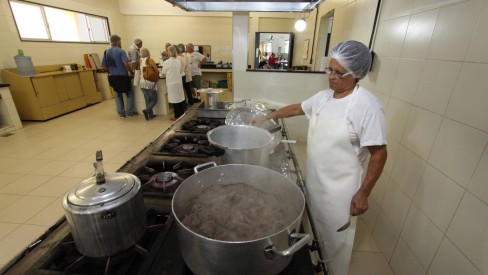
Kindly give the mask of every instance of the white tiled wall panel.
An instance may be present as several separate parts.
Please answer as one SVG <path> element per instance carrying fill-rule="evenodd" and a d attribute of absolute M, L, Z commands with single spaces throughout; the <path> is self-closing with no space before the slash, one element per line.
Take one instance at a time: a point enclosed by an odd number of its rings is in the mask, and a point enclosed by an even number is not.
<path fill-rule="evenodd" d="M 396 275 L 418 275 L 425 274 L 425 270 L 416 258 L 403 239 L 399 238 L 398 244 L 396 245 L 390 264 L 392 268 Z"/>
<path fill-rule="evenodd" d="M 464 187 L 466 187 L 474 171 L 488 140 L 488 134 L 484 132 L 454 121 L 449 119 L 444 119 L 438 134 L 428 161 L 442 172 Z"/>
<path fill-rule="evenodd" d="M 488 274 L 488 266 L 486 245 L 488 245 L 488 218 L 488 205 L 467 192 L 464 196 L 458 209 L 455 214 L 451 224 L 446 234 L 453 244 L 461 250 L 483 274 Z"/>
<path fill-rule="evenodd" d="M 472 194 L 488 204 L 488 151 L 486 148 L 482 157 L 468 186 L 468 189 Z"/>
<path fill-rule="evenodd" d="M 482 274 L 456 246 L 448 239 L 444 238 L 440 247 L 428 271 L 428 275 L 456 275 L 461 274 L 480 275 Z"/>

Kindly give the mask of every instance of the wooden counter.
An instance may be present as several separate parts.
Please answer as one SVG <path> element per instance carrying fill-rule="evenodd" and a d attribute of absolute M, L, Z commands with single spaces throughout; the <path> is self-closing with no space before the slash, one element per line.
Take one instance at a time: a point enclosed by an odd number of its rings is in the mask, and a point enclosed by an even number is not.
<path fill-rule="evenodd" d="M 65 72 L 60 69 L 62 65 L 52 65 L 35 67 L 36 74 L 28 77 L 19 75 L 17 69 L 13 68 L 2 70 L 2 77 L 4 81 L 10 85 L 10 90 L 21 120 L 46 120 L 84 107 L 91 104 L 101 102 L 102 98 L 101 93 L 97 90 L 95 74 L 95 70 L 76 70 L 69 72 Z"/>

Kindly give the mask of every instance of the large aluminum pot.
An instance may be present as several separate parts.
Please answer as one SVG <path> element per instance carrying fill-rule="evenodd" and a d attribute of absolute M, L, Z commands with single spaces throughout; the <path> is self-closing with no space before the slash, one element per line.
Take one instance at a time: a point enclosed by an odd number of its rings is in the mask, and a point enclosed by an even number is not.
<path fill-rule="evenodd" d="M 141 191 L 141 184 L 138 178 L 131 174 L 125 173 L 105 173 L 82 181 L 67 193 L 63 198 L 62 205 L 74 239 L 76 246 L 80 253 L 86 256 L 95 258 L 111 256 L 132 246 L 143 236 L 146 226 L 146 218 L 143 199 Z"/>
<path fill-rule="evenodd" d="M 269 133 L 269 131 L 257 127 L 246 125 L 222 125 L 207 132 L 208 141 L 215 146 L 225 149 L 225 153 L 221 158 L 221 164 L 248 164 L 267 167 L 269 162 L 269 156 L 273 149 L 273 135 Z"/>
<path fill-rule="evenodd" d="M 241 164 L 233 164 L 214 167 L 198 172 L 199 167 L 195 168 L 196 173 L 184 181 L 176 191 L 172 203 L 172 209 L 176 220 L 178 239 L 181 253 L 186 264 L 196 275 L 211 275 L 229 274 L 237 275 L 246 274 L 259 275 L 276 274 L 282 271 L 291 261 L 293 254 L 309 242 L 310 235 L 298 233 L 305 205 L 305 199 L 300 189 L 286 177 L 272 170 L 257 166 Z M 213 191 L 221 189 L 226 193 L 229 188 L 240 194 L 260 194 L 260 199 L 267 203 L 272 207 L 280 209 L 280 221 L 285 225 L 278 230 L 266 236 L 256 239 L 240 241 L 224 241 L 207 237 L 195 232 L 185 225 L 185 219 L 190 214 L 189 204 L 202 196 L 206 196 L 205 201 L 219 201 L 221 197 L 212 198 L 212 194 L 220 193 Z M 229 208 L 217 203 L 215 207 L 203 208 L 199 214 L 220 216 L 225 214 L 230 216 L 245 215 L 244 211 L 257 211 L 261 216 L 261 209 L 242 209 L 229 213 Z M 213 192 L 204 192 L 210 189 Z"/>

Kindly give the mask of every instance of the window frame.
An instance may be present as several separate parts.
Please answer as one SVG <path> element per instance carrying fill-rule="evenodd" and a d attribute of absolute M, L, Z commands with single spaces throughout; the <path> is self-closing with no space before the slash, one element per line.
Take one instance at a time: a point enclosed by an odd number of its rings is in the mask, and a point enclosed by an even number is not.
<path fill-rule="evenodd" d="M 99 15 L 72 10 L 54 6 L 37 3 L 21 0 L 8 0 L 9 5 L 12 15 L 17 31 L 20 41 L 25 42 L 39 42 L 62 43 L 92 44 L 110 44 L 110 36 L 111 34 L 109 21 L 107 17 Z M 87 30 L 91 41 L 71 41 L 53 40 L 51 33 L 49 28 L 48 21 L 44 7 L 47 7 L 61 10 L 83 15 L 85 17 Z M 42 15 L 45 26 L 45 30 L 47 31 L 48 37 L 47 39 L 37 38 L 22 38 L 12 7 L 11 2 L 14 2 L 39 7 Z M 94 37 L 90 23 L 90 18 L 94 18 L 101 19 L 105 28 L 104 30 L 106 37 L 107 41 L 96 41 L 92 38 Z"/>

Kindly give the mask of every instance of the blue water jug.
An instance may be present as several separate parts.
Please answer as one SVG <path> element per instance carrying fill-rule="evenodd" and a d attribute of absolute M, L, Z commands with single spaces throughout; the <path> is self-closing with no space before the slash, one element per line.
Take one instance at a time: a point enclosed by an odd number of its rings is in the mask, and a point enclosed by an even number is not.
<path fill-rule="evenodd" d="M 32 76 L 36 74 L 35 70 L 31 57 L 23 55 L 23 52 L 20 48 L 18 51 L 18 55 L 14 56 L 15 61 L 17 68 L 18 71 L 21 76 Z"/>

